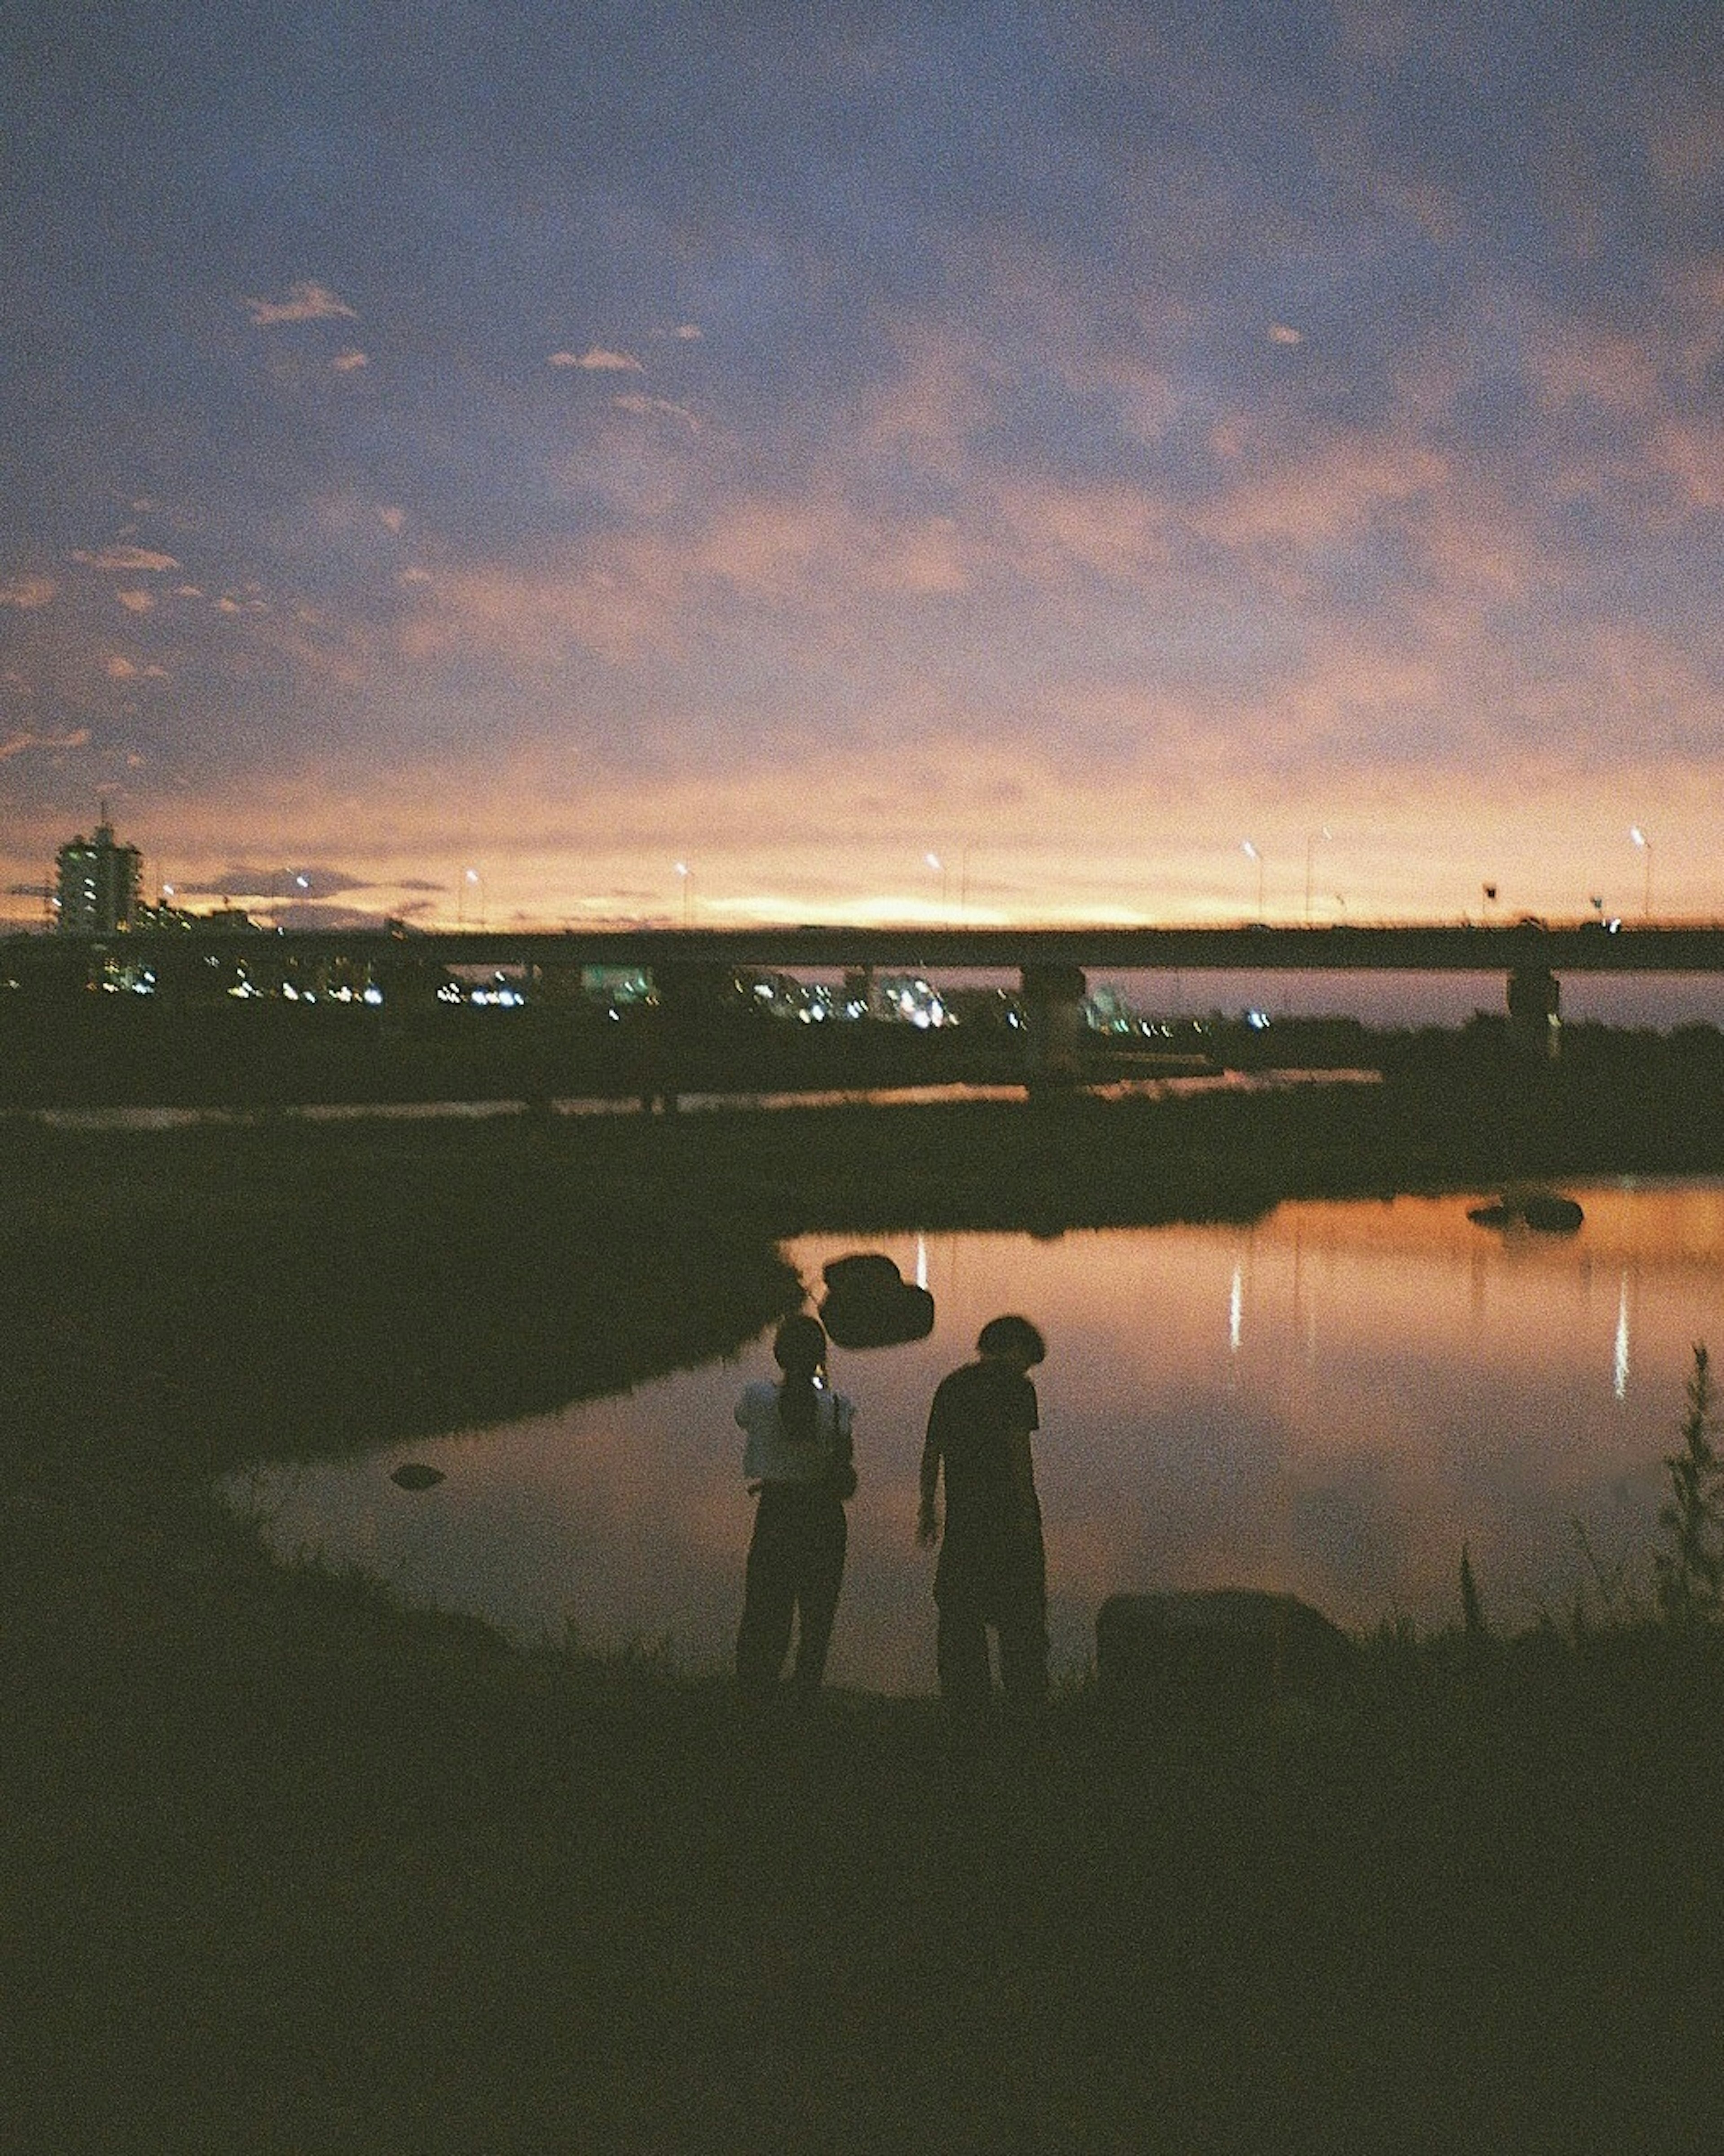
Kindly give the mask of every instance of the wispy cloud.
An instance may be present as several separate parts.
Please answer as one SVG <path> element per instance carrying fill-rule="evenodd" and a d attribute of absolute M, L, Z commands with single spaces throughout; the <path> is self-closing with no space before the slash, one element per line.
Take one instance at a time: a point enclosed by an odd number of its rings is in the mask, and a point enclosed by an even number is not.
<path fill-rule="evenodd" d="M 658 415 L 674 418 L 685 423 L 690 429 L 697 430 L 699 424 L 694 414 L 687 408 L 671 400 L 639 393 L 630 393 L 613 396 L 610 401 L 614 407 L 638 416 Z"/>
<path fill-rule="evenodd" d="M 0 606 L 27 612 L 39 610 L 51 604 L 56 595 L 56 587 L 50 578 L 39 575 L 24 575 L 0 585 Z"/>
<path fill-rule="evenodd" d="M 585 352 L 578 355 L 571 351 L 560 351 L 551 355 L 547 364 L 558 368 L 575 368 L 592 372 L 645 372 L 644 363 L 635 355 L 593 346 Z"/>
<path fill-rule="evenodd" d="M 69 750 L 87 746 L 90 737 L 89 729 L 79 728 L 63 734 L 44 734 L 33 732 L 18 732 L 0 741 L 0 762 L 33 750 Z"/>
<path fill-rule="evenodd" d="M 285 300 L 276 300 L 249 296 L 243 300 L 253 325 L 259 327 L 326 319 L 357 319 L 357 312 L 326 286 L 312 280 L 294 283 Z"/>
<path fill-rule="evenodd" d="M 335 356 L 330 362 L 331 371 L 344 373 L 353 372 L 365 368 L 369 363 L 368 355 L 362 350 L 352 349 Z"/>
<path fill-rule="evenodd" d="M 175 557 L 162 552 L 134 546 L 122 545 L 96 550 L 74 550 L 69 558 L 84 566 L 105 572 L 153 573 L 178 569 L 181 565 Z"/>

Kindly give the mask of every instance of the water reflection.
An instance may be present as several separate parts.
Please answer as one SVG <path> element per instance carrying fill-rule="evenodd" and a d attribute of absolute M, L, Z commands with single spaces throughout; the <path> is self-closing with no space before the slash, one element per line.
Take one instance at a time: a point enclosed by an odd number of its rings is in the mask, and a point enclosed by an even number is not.
<path fill-rule="evenodd" d="M 1056 1666 L 1081 1662 L 1101 1599 L 1116 1589 L 1239 1584 L 1293 1589 L 1350 1625 L 1403 1610 L 1425 1624 L 1449 1620 L 1464 1539 L 1493 1618 L 1507 1625 L 1567 1607 L 1579 1576 L 1571 1520 L 1582 1517 L 1602 1558 L 1650 1540 L 1694 1341 L 1716 1337 L 1724 1271 L 1724 1186 L 1577 1187 L 1587 1224 L 1571 1238 L 1484 1230 L 1466 1220 L 1467 1197 L 1285 1204 L 1257 1224 L 1081 1232 L 1049 1241 L 1005 1234 L 904 1235 L 873 1242 L 936 1300 L 933 1335 L 904 1346 L 834 1354 L 834 1378 L 858 1401 L 858 1491 L 831 1679 L 912 1691 L 932 1686 L 931 1560 L 913 1545 L 917 1465 L 928 1399 L 941 1373 L 967 1356 L 982 1322 L 1002 1309 L 1024 1309 L 1049 1335 L 1037 1469 L 1047 1518 Z M 563 1627 L 601 1647 L 663 1637 L 686 1664 L 722 1664 L 730 1651 L 750 1518 L 731 1409 L 743 1381 L 771 1369 L 764 1337 L 744 1358 L 498 1430 L 411 1448 L 448 1479 L 418 1495 L 389 1483 L 406 1453 L 257 1473 L 241 1489 L 273 1514 L 277 1546 L 321 1545 L 334 1563 L 362 1563 L 418 1596 L 484 1612 L 527 1636 Z M 815 1298 L 826 1261 L 859 1245 L 855 1237 L 804 1238 L 789 1251 Z"/>

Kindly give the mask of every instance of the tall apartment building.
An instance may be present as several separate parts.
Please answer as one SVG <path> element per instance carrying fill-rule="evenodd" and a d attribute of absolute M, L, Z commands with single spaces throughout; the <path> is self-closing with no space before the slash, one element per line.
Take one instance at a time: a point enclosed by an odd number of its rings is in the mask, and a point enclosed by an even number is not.
<path fill-rule="evenodd" d="M 118 844 L 105 814 L 92 839 L 76 836 L 59 849 L 56 857 L 56 925 L 59 932 L 91 934 L 131 928 L 135 921 L 141 884 L 142 857 L 137 847 Z"/>

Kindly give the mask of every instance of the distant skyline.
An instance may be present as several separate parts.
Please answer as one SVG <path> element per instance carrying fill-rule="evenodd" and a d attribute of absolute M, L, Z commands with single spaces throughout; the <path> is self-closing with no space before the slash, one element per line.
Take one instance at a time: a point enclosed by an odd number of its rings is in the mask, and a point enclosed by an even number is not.
<path fill-rule="evenodd" d="M 0 526 L 0 882 L 42 885 L 59 842 L 109 812 L 156 883 L 305 916 L 516 920 L 1452 918 L 1519 912 L 1724 916 L 1724 23 L 1715 5 L 1290 0 L 1286 6 L 741 5 L 154 6 L 123 13 L 50 1 L 3 29 L 5 520 Z"/>

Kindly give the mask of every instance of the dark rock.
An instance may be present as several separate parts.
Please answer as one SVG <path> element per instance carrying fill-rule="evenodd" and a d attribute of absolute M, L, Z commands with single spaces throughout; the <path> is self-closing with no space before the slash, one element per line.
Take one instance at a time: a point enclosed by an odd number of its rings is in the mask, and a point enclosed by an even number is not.
<path fill-rule="evenodd" d="M 1540 1193 L 1526 1198 L 1521 1213 L 1529 1228 L 1545 1233 L 1573 1233 L 1583 1224 L 1583 1210 L 1577 1201 L 1555 1194 Z"/>
<path fill-rule="evenodd" d="M 860 1294 L 895 1292 L 905 1285 L 896 1262 L 882 1252 L 851 1253 L 829 1261 L 823 1267 L 823 1276 L 829 1291 Z"/>
<path fill-rule="evenodd" d="M 1552 1192 L 1535 1192 L 1469 1209 L 1467 1219 L 1478 1224 L 1498 1229 L 1522 1224 L 1537 1231 L 1547 1233 L 1573 1233 L 1583 1224 L 1583 1210 L 1577 1201 Z"/>
<path fill-rule="evenodd" d="M 1355 1658 L 1354 1643 L 1319 1610 L 1290 1595 L 1242 1589 L 1162 1594 L 1116 1594 L 1105 1601 L 1096 1618 L 1097 1678 L 1105 1693 L 1117 1697 L 1215 1698 L 1241 1702 L 1327 1691 L 1346 1676 Z"/>
<path fill-rule="evenodd" d="M 822 1270 L 829 1291 L 818 1312 L 833 1342 L 849 1349 L 902 1344 L 927 1337 L 934 1327 L 935 1300 L 927 1291 L 904 1281 L 895 1261 L 882 1253 L 856 1253 L 831 1261 Z"/>
<path fill-rule="evenodd" d="M 444 1472 L 425 1464 L 409 1462 L 402 1465 L 393 1471 L 390 1478 L 392 1481 L 407 1491 L 423 1491 L 434 1486 L 445 1479 Z"/>

